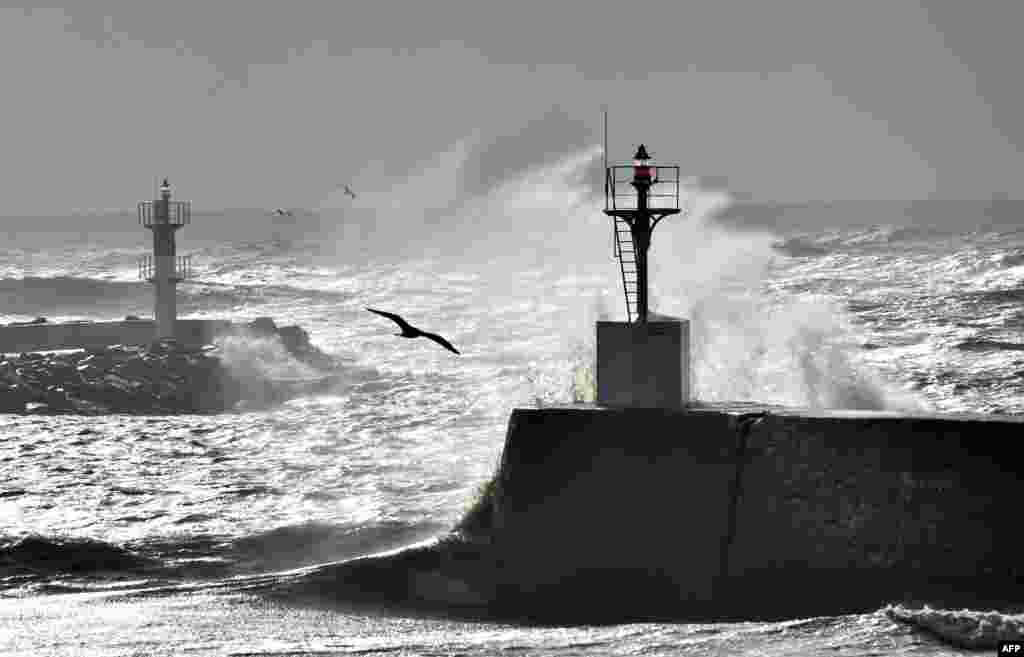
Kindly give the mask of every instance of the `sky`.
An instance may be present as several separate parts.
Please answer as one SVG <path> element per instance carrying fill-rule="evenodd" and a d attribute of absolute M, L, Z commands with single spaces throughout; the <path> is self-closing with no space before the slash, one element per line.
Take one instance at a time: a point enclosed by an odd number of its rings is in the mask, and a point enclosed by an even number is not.
<path fill-rule="evenodd" d="M 1024 148 L 1019 67 L 1024 58 L 1024 3 L 1017 0 L 858 0 L 749 0 L 606 2 L 595 0 L 284 2 L 231 1 L 115 2 L 96 0 L 52 8 L 0 8 L 0 79 L 2 83 L 0 216 L 63 215 L 126 209 L 153 196 L 155 178 L 170 177 L 177 197 L 192 199 L 195 208 L 318 208 L 337 203 L 342 185 L 380 193 L 459 142 L 473 144 L 464 188 L 478 192 L 506 174 L 571 150 L 602 143 L 602 106 L 609 109 L 610 159 L 625 161 L 642 141 L 656 160 L 729 190 L 739 198 L 768 202 L 863 199 L 981 199 L 998 193 L 1021 199 Z"/>

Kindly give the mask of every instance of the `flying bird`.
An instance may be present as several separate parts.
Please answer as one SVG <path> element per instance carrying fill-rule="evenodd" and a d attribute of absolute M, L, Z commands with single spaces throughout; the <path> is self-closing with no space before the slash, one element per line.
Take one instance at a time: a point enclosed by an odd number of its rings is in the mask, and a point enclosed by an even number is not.
<path fill-rule="evenodd" d="M 272 214 L 279 216 L 292 216 L 293 213 L 289 210 L 281 209 L 283 208 L 279 208 L 275 210 Z"/>
<path fill-rule="evenodd" d="M 344 187 L 344 193 L 354 199 L 356 198 L 356 195 L 347 184 Z"/>
<path fill-rule="evenodd" d="M 412 326 L 401 317 L 399 315 L 369 308 L 366 308 L 366 310 L 390 319 L 399 325 L 402 331 L 402 333 L 396 335 L 407 338 L 425 337 L 437 343 L 456 354 L 461 354 L 446 339 L 436 334 L 422 331 Z"/>

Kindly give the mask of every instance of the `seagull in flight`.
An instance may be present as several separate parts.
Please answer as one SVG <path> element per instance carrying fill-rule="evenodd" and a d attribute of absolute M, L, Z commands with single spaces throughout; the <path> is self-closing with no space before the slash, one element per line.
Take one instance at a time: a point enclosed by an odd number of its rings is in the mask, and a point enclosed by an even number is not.
<path fill-rule="evenodd" d="M 356 198 L 356 195 L 347 184 L 345 185 L 344 186 L 344 193 L 354 199 Z"/>
<path fill-rule="evenodd" d="M 386 312 L 370 308 L 366 308 L 366 310 L 390 319 L 396 323 L 402 329 L 402 333 L 396 335 L 407 338 L 425 337 L 439 344 L 450 351 L 456 354 L 461 354 L 446 339 L 436 334 L 425 332 L 408 324 L 403 318 L 396 314 Z"/>

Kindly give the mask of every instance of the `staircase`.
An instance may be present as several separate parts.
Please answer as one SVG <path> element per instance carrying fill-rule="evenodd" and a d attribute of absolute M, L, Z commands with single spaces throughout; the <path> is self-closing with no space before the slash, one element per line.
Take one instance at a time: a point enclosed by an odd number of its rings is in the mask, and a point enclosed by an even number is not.
<path fill-rule="evenodd" d="M 638 284 L 636 258 L 636 249 L 628 223 L 621 216 L 614 216 L 614 233 L 615 241 L 614 256 L 619 259 L 623 282 L 626 303 L 627 321 L 632 323 L 638 301 Z"/>

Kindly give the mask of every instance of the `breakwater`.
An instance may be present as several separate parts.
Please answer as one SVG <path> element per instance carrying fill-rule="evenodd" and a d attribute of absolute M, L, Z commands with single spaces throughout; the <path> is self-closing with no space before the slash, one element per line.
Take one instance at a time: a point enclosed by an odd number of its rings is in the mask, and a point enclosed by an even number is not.
<path fill-rule="evenodd" d="M 454 613 L 545 622 L 619 622 L 627 620 L 763 619 L 870 611 L 892 602 L 1001 607 L 1021 605 L 1022 572 L 1016 534 L 1021 468 L 1009 451 L 1024 427 L 1024 418 L 833 411 L 811 412 L 748 404 L 720 404 L 679 409 L 612 409 L 589 406 L 513 410 L 499 470 L 453 533 L 429 545 L 312 569 L 289 586 L 330 593 L 342 600 Z"/>
<path fill-rule="evenodd" d="M 154 320 L 138 319 L 127 319 L 123 321 L 90 321 L 51 323 L 41 318 L 35 322 L 0 326 L 0 353 L 17 353 L 69 349 L 95 349 L 115 345 L 140 345 L 152 342 L 155 332 Z M 227 320 L 196 320 L 176 320 L 175 325 L 175 337 L 182 345 L 198 347 L 212 342 L 217 335 L 247 326 Z M 264 325 L 270 318 L 265 318 L 259 321 Z"/>
<path fill-rule="evenodd" d="M 129 329 L 106 334 L 96 331 L 97 339 L 83 348 L 63 353 L 26 352 L 0 357 L 0 413 L 163 413 L 224 411 L 243 401 L 258 404 L 274 403 L 297 395 L 314 393 L 329 388 L 333 382 L 334 361 L 311 344 L 307 333 L 299 326 L 278 327 L 270 318 L 261 318 L 245 324 L 194 320 L 180 332 L 184 339 L 151 341 L 140 337 L 152 335 L 152 323 L 137 337 L 135 322 L 114 323 L 127 325 Z M 276 340 L 289 355 L 319 374 L 305 379 L 280 380 L 237 371 L 224 363 L 212 341 L 225 336 Z M 55 330 L 41 335 L 59 336 L 61 345 L 67 346 L 68 325 L 54 325 L 46 328 Z M 112 337 L 139 338 L 139 343 L 105 345 Z"/>

